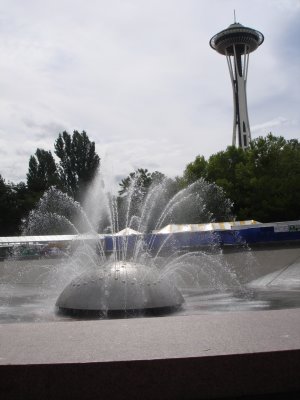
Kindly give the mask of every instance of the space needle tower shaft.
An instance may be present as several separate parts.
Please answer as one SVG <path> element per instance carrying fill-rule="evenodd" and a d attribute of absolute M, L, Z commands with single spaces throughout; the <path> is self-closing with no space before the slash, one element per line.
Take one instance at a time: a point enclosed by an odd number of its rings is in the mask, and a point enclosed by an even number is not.
<path fill-rule="evenodd" d="M 219 53 L 226 56 L 228 66 L 232 85 L 234 106 L 232 145 L 245 149 L 250 145 L 251 135 L 248 113 L 246 89 L 249 60 L 249 54 L 255 50 L 263 43 L 264 38 L 263 34 L 256 30 L 244 26 L 235 22 L 226 29 L 213 36 L 210 41 L 210 46 Z"/>

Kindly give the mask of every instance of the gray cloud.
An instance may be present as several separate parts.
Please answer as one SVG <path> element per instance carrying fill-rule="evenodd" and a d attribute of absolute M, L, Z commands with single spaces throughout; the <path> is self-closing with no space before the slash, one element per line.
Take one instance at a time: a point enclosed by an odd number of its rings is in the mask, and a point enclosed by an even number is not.
<path fill-rule="evenodd" d="M 46 2 L 12 0 L 0 3 L 0 49 L 1 53 L 0 66 L 0 147 L 5 153 L 1 158 L 1 170 L 5 179 L 25 179 L 29 157 L 38 146 L 52 151 L 54 140 L 61 131 L 85 130 L 93 141 L 102 160 L 102 167 L 114 176 L 125 176 L 136 167 L 160 170 L 171 176 L 181 174 L 186 165 L 198 154 L 209 155 L 225 148 L 231 141 L 232 119 L 232 99 L 231 86 L 225 58 L 211 50 L 208 43 L 211 36 L 232 23 L 231 10 L 237 7 L 235 0 L 186 1 L 175 0 L 129 1 L 113 0 L 109 2 L 100 0 L 83 1 L 57 0 Z M 271 122 L 277 121 L 272 130 L 290 137 L 299 137 L 300 128 L 299 113 L 300 94 L 295 82 L 299 81 L 299 48 L 293 40 L 298 36 L 299 1 L 274 1 L 245 0 L 239 3 L 237 14 L 239 22 L 261 30 L 265 35 L 265 42 L 250 58 L 248 85 L 248 97 L 250 120 L 255 135 L 268 133 Z M 283 115 L 286 121 L 280 120 Z"/>
<path fill-rule="evenodd" d="M 51 137 L 55 138 L 59 136 L 57 135 L 67 129 L 61 124 L 56 122 L 41 123 L 38 123 L 35 121 L 29 118 L 24 118 L 23 121 L 26 127 L 30 129 L 34 138 L 38 140 L 47 138 Z"/>
<path fill-rule="evenodd" d="M 273 119 L 274 120 L 267 121 L 261 124 L 253 126 L 252 128 L 252 132 L 261 131 L 263 130 L 266 131 L 274 127 L 281 125 L 287 124 L 290 121 L 286 118 L 281 116 L 278 117 Z"/>

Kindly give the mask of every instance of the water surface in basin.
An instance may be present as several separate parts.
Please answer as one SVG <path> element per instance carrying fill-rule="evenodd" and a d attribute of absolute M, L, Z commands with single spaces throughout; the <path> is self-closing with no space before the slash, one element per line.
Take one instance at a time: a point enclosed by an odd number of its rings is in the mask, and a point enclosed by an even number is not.
<path fill-rule="evenodd" d="M 221 291 L 205 289 L 183 289 L 182 291 L 185 301 L 183 305 L 176 311 L 169 315 L 182 316 L 189 315 L 213 313 L 241 311 L 253 311 L 268 310 L 300 307 L 300 287 L 291 289 L 285 288 L 245 288 L 241 291 Z M 39 285 L 25 284 L 0 284 L 0 323 L 33 322 L 39 322 L 62 321 L 74 320 L 74 317 L 69 317 L 58 312 L 54 306 L 56 298 L 51 290 L 43 288 Z M 136 316 L 129 312 L 122 317 L 129 317 Z M 99 314 L 99 319 L 104 319 L 103 315 Z M 146 315 L 151 317 L 151 312 Z M 144 315 L 140 312 L 139 316 Z"/>

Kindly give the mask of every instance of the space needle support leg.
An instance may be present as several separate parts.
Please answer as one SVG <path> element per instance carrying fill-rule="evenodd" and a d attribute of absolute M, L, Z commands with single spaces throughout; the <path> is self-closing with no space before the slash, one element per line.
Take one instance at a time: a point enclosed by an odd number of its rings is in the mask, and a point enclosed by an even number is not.
<path fill-rule="evenodd" d="M 238 130 L 239 146 L 245 150 L 249 145 L 250 139 L 250 130 L 248 114 L 247 106 L 246 89 L 246 78 L 248 67 L 248 55 L 249 51 L 246 45 L 243 52 L 239 52 L 235 46 L 233 46 L 234 54 L 236 88 L 237 98 L 237 125 Z"/>
<path fill-rule="evenodd" d="M 230 55 L 229 55 L 227 51 L 226 52 L 226 58 L 229 70 L 232 85 L 233 93 L 233 103 L 234 107 L 233 120 L 233 129 L 232 142 L 232 146 L 235 146 L 236 144 L 236 90 L 234 73 Z"/>
<path fill-rule="evenodd" d="M 245 92 L 246 94 L 247 88 L 248 68 L 249 64 L 249 50 L 248 46 L 245 46 L 245 54 L 244 58 L 245 68 L 244 78 Z M 248 111 L 248 107 L 246 107 L 246 111 L 247 125 L 248 123 L 247 130 L 247 138 L 248 146 L 249 146 L 251 139 L 251 133 L 249 120 Z"/>

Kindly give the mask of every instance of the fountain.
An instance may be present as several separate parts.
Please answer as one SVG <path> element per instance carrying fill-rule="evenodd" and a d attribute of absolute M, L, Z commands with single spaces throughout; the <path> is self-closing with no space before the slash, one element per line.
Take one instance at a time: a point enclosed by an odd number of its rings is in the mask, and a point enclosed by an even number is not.
<path fill-rule="evenodd" d="M 152 186 L 141 202 L 133 189 L 119 204 L 114 197 L 106 194 L 99 176 L 88 191 L 84 208 L 64 194 L 53 188 L 43 196 L 36 210 L 31 213 L 24 227 L 25 235 L 68 233 L 68 241 L 73 239 L 63 258 L 21 259 L 19 252 L 0 264 L 1 350 L 0 365 L 2 382 L 0 386 L 5 398 L 39 399 L 94 398 L 101 396 L 117 399 L 142 397 L 149 398 L 217 398 L 278 393 L 299 393 L 299 337 L 298 333 L 300 301 L 299 296 L 299 246 L 275 247 L 266 246 L 252 251 L 242 240 L 236 248 L 221 246 L 218 235 L 213 232 L 209 236 L 209 246 L 200 249 L 179 247 L 176 234 L 161 234 L 161 228 L 172 222 L 188 222 L 189 212 L 197 212 L 203 222 L 212 221 L 221 208 L 225 217 L 230 205 L 216 187 L 201 181 L 172 196 L 167 181 Z M 137 318 L 112 320 L 105 317 L 152 316 L 153 312 L 165 318 Z M 181 239 L 187 238 L 186 232 L 181 235 Z M 54 312 L 55 301 L 58 311 Z"/>
<path fill-rule="evenodd" d="M 173 234 L 159 235 L 158 230 L 168 223 L 188 218 L 192 210 L 197 213 L 201 221 L 208 222 L 214 218 L 214 212 L 221 212 L 225 217 L 230 215 L 230 202 L 226 199 L 222 190 L 215 185 L 200 180 L 175 194 L 170 180 L 164 179 L 153 184 L 145 194 L 137 185 L 138 175 L 132 180 L 126 197 L 120 200 L 105 192 L 103 177 L 99 172 L 87 192 L 83 208 L 68 196 L 57 189 L 51 187 L 41 199 L 36 209 L 31 212 L 23 228 L 24 234 L 29 235 L 65 231 L 76 235 L 75 249 L 70 257 L 48 272 L 54 285 L 62 291 L 55 304 L 62 313 L 74 315 L 110 315 L 115 312 L 124 313 L 148 312 L 163 313 L 177 310 L 184 302 L 182 289 L 197 287 L 205 281 L 210 288 L 221 288 L 228 284 L 240 288 L 236 274 L 221 258 L 221 250 L 212 235 L 210 250 L 187 252 L 173 247 Z M 99 236 L 98 231 L 107 233 Z"/>
<path fill-rule="evenodd" d="M 145 194 L 133 180 L 124 199 L 116 198 L 106 192 L 102 177 L 99 173 L 88 190 L 83 206 L 55 188 L 50 188 L 41 199 L 36 209 L 31 212 L 23 227 L 24 235 L 45 235 L 61 233 L 69 234 L 67 241 L 72 239 L 67 252 L 58 251 L 59 257 L 54 259 L 52 254 L 39 260 L 21 258 L 18 246 L 11 259 L 1 265 L 1 286 L 2 320 L 45 320 L 80 317 L 87 318 L 93 317 L 102 318 L 118 316 L 163 315 L 171 312 L 176 315 L 195 314 L 200 312 L 268 309 L 283 304 L 290 304 L 294 307 L 299 304 L 297 269 L 298 248 L 282 249 L 251 249 L 239 235 L 239 231 L 231 231 L 236 245 L 223 246 L 218 232 L 207 232 L 205 246 L 196 247 L 191 238 L 193 233 L 199 237 L 203 233 L 173 232 L 174 222 L 189 222 L 189 218 L 195 219 L 195 213 L 203 223 L 219 218 L 230 219 L 230 203 L 218 187 L 201 180 L 180 191 L 175 191 L 171 181 L 164 180 L 154 183 Z M 55 303 L 57 313 L 52 313 Z"/>

